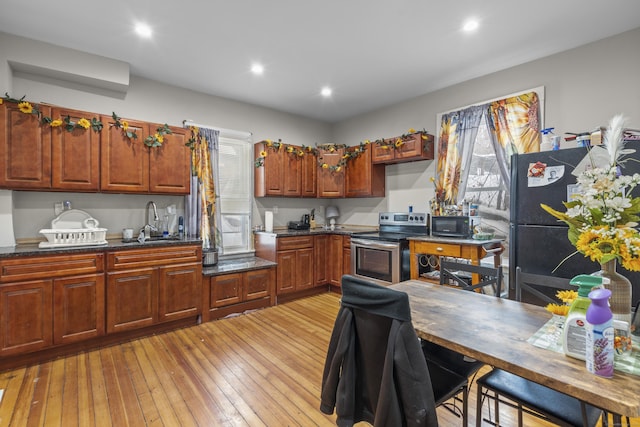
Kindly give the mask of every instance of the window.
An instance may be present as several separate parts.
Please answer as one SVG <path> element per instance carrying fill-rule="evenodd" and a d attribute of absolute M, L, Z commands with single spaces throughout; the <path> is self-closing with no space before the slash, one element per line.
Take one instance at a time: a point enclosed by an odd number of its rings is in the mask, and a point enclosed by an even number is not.
<path fill-rule="evenodd" d="M 251 166 L 253 165 L 251 141 L 245 138 L 226 136 L 222 130 L 219 137 L 219 169 L 220 187 L 218 191 L 220 196 L 220 202 L 221 224 L 223 255 L 246 253 L 251 250 L 250 232 L 251 222 L 252 188 L 251 180 L 252 176 Z"/>

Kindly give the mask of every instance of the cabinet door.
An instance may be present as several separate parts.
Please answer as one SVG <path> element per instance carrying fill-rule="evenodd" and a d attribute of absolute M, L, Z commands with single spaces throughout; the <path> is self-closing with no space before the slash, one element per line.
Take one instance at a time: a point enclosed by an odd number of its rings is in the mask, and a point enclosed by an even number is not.
<path fill-rule="evenodd" d="M 295 291 L 297 278 L 296 269 L 297 268 L 296 261 L 296 250 L 290 250 L 288 251 L 278 251 L 277 256 L 277 293 L 280 294 Z"/>
<path fill-rule="evenodd" d="M 116 127 L 113 118 L 108 116 L 100 116 L 104 127 L 102 131 L 101 150 L 101 174 L 100 178 L 101 190 L 106 192 L 129 193 L 145 193 L 149 191 L 149 149 L 143 142 L 148 134 L 148 123 L 123 119 L 121 120 L 128 123 L 128 130 L 136 133 L 137 138 L 127 138 L 123 130 Z"/>
<path fill-rule="evenodd" d="M 52 280 L 36 280 L 21 283 L 4 285 L 0 286 L 0 356 L 5 356 L 39 350 L 49 346 L 53 344 L 52 311 L 53 304 L 52 295 Z"/>
<path fill-rule="evenodd" d="M 99 191 L 100 166 L 100 133 L 90 129 L 77 128 L 70 132 L 62 126 L 51 128 L 52 140 L 52 188 L 64 190 L 83 191 Z M 86 112 L 60 108 L 52 108 L 52 115 L 54 119 L 69 117 L 71 121 L 76 122 L 82 118 L 90 120 L 96 116 Z"/>
<path fill-rule="evenodd" d="M 371 157 L 372 150 L 371 145 L 367 145 L 364 150 L 355 158 L 350 159 L 345 172 L 345 197 L 385 197 L 385 164 L 373 164 Z M 348 150 L 353 151 L 359 147 L 349 147 Z"/>
<path fill-rule="evenodd" d="M 270 296 L 271 283 L 273 279 L 273 269 L 252 270 L 245 272 L 245 285 L 243 291 L 243 301 L 246 301 L 263 298 Z"/>
<path fill-rule="evenodd" d="M 284 193 L 284 149 L 276 150 L 270 148 L 263 142 L 259 142 L 254 145 L 254 155 L 256 159 L 260 157 L 260 153 L 264 151 L 267 155 L 263 160 L 263 165 L 255 168 L 254 173 L 254 193 L 255 197 L 273 196 L 282 196 Z"/>
<path fill-rule="evenodd" d="M 200 308 L 200 304 L 202 292 L 201 284 L 202 278 L 202 263 L 193 263 L 184 265 L 175 265 L 159 268 L 158 301 L 158 321 L 161 322 L 195 316 L 201 312 Z"/>
<path fill-rule="evenodd" d="M 47 125 L 41 125 L 37 116 L 33 114 L 27 114 L 20 111 L 16 103 L 4 102 L 0 107 L 0 188 L 19 189 L 37 189 L 46 190 L 51 188 L 51 128 Z M 38 105 L 43 115 L 50 116 L 51 111 L 49 107 Z"/>
<path fill-rule="evenodd" d="M 393 142 L 390 140 L 384 140 L 386 141 L 382 144 L 373 143 L 369 145 L 372 147 L 372 163 L 376 164 L 381 163 L 383 164 L 393 162 L 395 155 L 395 151 L 393 147 Z"/>
<path fill-rule="evenodd" d="M 112 333 L 139 328 L 156 324 L 157 302 L 157 268 L 140 268 L 107 274 L 107 333 Z"/>
<path fill-rule="evenodd" d="M 217 276 L 210 277 L 210 295 L 209 308 L 213 308 L 222 307 L 242 302 L 244 275 L 241 273 L 233 273 Z"/>
<path fill-rule="evenodd" d="M 341 235 L 332 234 L 330 237 L 329 248 L 329 278 L 330 284 L 337 286 L 341 286 L 341 280 L 343 273 L 343 236 Z"/>
<path fill-rule="evenodd" d="M 329 235 L 319 235 L 315 236 L 314 248 L 315 254 L 314 272 L 315 276 L 315 285 L 322 285 L 328 283 L 328 264 L 329 242 Z"/>
<path fill-rule="evenodd" d="M 345 235 L 343 238 L 343 274 L 351 274 L 351 236 Z"/>
<path fill-rule="evenodd" d="M 303 155 L 301 162 L 302 163 L 301 178 L 301 197 L 316 197 L 317 191 L 317 169 L 318 169 L 316 156 L 308 152 Z"/>
<path fill-rule="evenodd" d="M 396 159 L 403 159 L 418 158 L 422 156 L 423 150 L 423 142 L 420 134 L 414 134 L 409 137 L 405 138 L 402 145 L 396 149 L 395 155 Z"/>
<path fill-rule="evenodd" d="M 190 130 L 176 127 L 170 127 L 172 133 L 164 136 L 164 143 L 159 147 L 149 147 L 150 155 L 149 191 L 153 193 L 176 194 L 189 194 L 190 190 L 191 164 L 191 156 L 190 149 L 185 145 L 190 137 Z M 151 131 L 160 125 L 153 127 Z"/>
<path fill-rule="evenodd" d="M 289 197 L 301 197 L 301 188 L 302 182 L 301 178 L 302 168 L 302 158 L 297 153 L 298 146 L 291 152 L 285 152 L 283 161 L 284 175 L 284 191 L 283 195 Z M 287 151 L 284 148 L 283 151 Z"/>
<path fill-rule="evenodd" d="M 314 278 L 314 248 L 306 248 L 304 249 L 297 249 L 296 260 L 297 280 L 295 286 L 296 290 L 301 290 L 313 287 L 315 283 Z"/>
<path fill-rule="evenodd" d="M 336 166 L 340 161 L 344 153 L 344 149 L 339 149 L 332 152 L 325 150 L 319 150 L 319 154 L 318 154 L 320 162 L 329 166 L 328 168 L 320 167 L 318 171 L 317 184 L 318 189 L 317 193 L 317 197 L 330 198 L 335 198 L 344 197 L 344 175 L 344 168 L 339 171 L 332 171 L 330 166 Z"/>
<path fill-rule="evenodd" d="M 53 288 L 54 305 L 53 318 L 54 344 L 65 344 L 105 335 L 105 303 L 104 274 L 96 274 L 69 278 L 54 279 Z"/>

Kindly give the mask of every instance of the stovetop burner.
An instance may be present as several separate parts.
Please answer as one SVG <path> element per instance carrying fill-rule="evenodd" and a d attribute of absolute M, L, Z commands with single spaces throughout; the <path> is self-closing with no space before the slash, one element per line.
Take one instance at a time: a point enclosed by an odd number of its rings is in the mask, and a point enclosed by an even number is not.
<path fill-rule="evenodd" d="M 421 236 L 429 234 L 429 228 L 427 224 L 428 215 L 424 213 L 413 213 L 381 212 L 379 215 L 379 232 L 369 232 L 353 233 L 352 237 L 371 240 L 397 242 L 403 241 L 412 236 Z"/>

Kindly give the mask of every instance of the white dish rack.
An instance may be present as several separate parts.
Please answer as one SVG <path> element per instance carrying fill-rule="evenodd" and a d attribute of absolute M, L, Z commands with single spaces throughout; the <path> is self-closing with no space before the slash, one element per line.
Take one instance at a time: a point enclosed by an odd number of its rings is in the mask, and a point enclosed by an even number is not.
<path fill-rule="evenodd" d="M 51 229 L 43 229 L 38 232 L 45 236 L 47 240 L 39 243 L 40 248 L 72 247 L 77 246 L 84 246 L 107 245 L 106 236 L 107 229 L 98 227 L 99 223 L 96 219 L 91 217 L 88 213 L 81 210 L 73 209 L 63 212 L 51 222 Z"/>

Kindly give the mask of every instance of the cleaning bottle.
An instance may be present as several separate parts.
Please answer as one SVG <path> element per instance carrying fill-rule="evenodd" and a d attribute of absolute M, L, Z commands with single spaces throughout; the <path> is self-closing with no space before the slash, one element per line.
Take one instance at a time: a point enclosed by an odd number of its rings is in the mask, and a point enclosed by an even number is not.
<path fill-rule="evenodd" d="M 592 302 L 587 310 L 586 317 L 587 322 L 586 335 L 586 366 L 588 371 L 602 377 L 609 378 L 613 376 L 614 366 L 614 338 L 613 315 L 609 307 L 608 300 L 611 295 L 611 291 L 605 288 L 592 290 L 588 295 Z"/>
<path fill-rule="evenodd" d="M 597 277 L 589 275 L 579 275 L 570 280 L 570 284 L 578 287 L 578 296 L 572 303 L 569 309 L 563 330 L 563 350 L 566 355 L 585 361 L 586 345 L 586 316 L 587 310 L 591 303 L 589 298 L 589 294 L 594 288 L 602 285 L 602 277 Z"/>
<path fill-rule="evenodd" d="M 552 139 L 554 135 L 552 131 L 553 131 L 554 128 L 545 128 L 540 131 L 542 134 L 542 141 L 540 145 L 540 151 L 551 151 L 553 148 L 553 143 Z"/>

